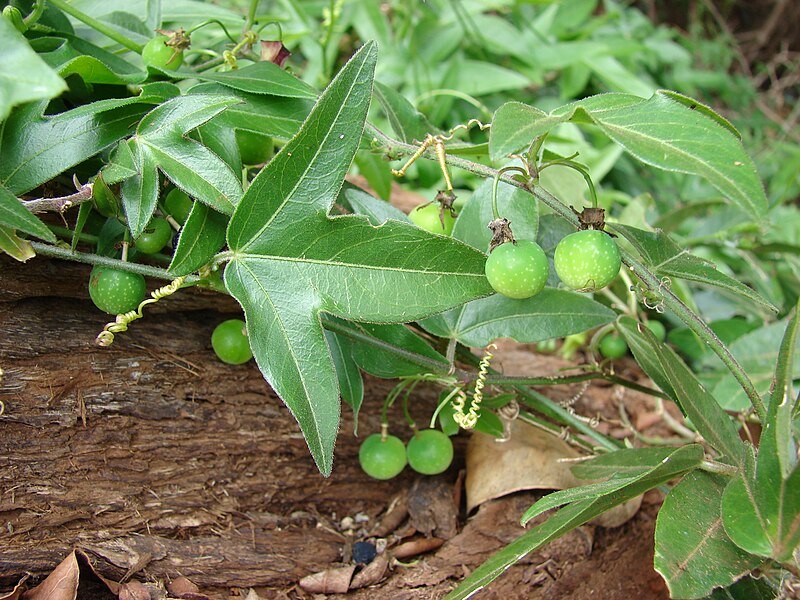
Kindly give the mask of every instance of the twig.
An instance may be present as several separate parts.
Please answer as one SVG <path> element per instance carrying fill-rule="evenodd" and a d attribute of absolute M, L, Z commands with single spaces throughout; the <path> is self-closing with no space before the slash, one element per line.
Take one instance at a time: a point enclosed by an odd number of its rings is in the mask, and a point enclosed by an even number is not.
<path fill-rule="evenodd" d="M 80 187 L 78 191 L 70 195 L 52 198 L 39 198 L 32 200 L 22 202 L 23 206 L 32 213 L 53 212 L 62 213 L 74 206 L 78 205 L 91 199 L 93 194 L 93 183 L 86 183 Z"/>

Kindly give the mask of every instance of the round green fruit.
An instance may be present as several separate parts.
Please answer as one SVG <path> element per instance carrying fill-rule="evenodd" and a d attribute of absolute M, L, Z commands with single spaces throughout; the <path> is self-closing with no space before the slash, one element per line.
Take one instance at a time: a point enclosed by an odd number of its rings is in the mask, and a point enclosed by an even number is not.
<path fill-rule="evenodd" d="M 441 473 L 449 467 L 453 458 L 453 446 L 449 437 L 441 431 L 434 429 L 426 429 L 415 433 L 408 443 L 406 448 L 408 463 L 412 469 L 419 473 L 427 475 L 433 475 Z"/>
<path fill-rule="evenodd" d="M 370 477 L 381 480 L 388 480 L 398 475 L 404 468 L 407 463 L 405 444 L 396 436 L 388 435 L 383 439 L 381 434 L 376 433 L 367 437 L 361 445 L 359 451 L 359 461 L 362 468 Z"/>
<path fill-rule="evenodd" d="M 269 161 L 272 156 L 274 149 L 274 144 L 271 136 L 265 135 L 255 131 L 241 129 L 237 129 L 235 132 L 237 143 L 242 163 L 246 165 L 260 165 Z"/>
<path fill-rule="evenodd" d="M 164 200 L 164 210 L 180 224 L 185 223 L 194 204 L 190 197 L 182 190 L 178 188 L 173 188 L 166 196 Z"/>
<path fill-rule="evenodd" d="M 216 327 L 212 334 L 211 341 L 213 349 L 220 360 L 228 364 L 237 365 L 245 363 L 253 357 L 252 352 L 246 330 L 245 322 L 239 319 L 231 319 L 223 322 Z"/>
<path fill-rule="evenodd" d="M 170 37 L 159 35 L 149 40 L 142 49 L 142 59 L 145 65 L 166 70 L 175 70 L 179 68 L 183 62 L 183 51 L 176 51 L 173 47 L 166 44 Z"/>
<path fill-rule="evenodd" d="M 666 338 L 666 330 L 664 325 L 662 322 L 655 320 L 649 320 L 643 325 L 652 332 L 658 341 L 663 342 Z"/>
<path fill-rule="evenodd" d="M 417 226 L 430 232 L 448 236 L 452 234 L 456 219 L 452 215 L 448 209 L 443 211 L 444 226 L 440 217 L 440 205 L 436 202 L 424 205 L 417 206 L 409 214 L 409 219 Z"/>
<path fill-rule="evenodd" d="M 542 291 L 547 281 L 549 270 L 548 260 L 543 250 L 537 243 L 527 240 L 520 240 L 515 243 L 505 243 L 495 248 L 488 257 L 485 266 L 485 274 L 491 286 L 497 292 L 512 299 L 523 299 L 531 297 Z"/>
<path fill-rule="evenodd" d="M 154 254 L 160 252 L 167 244 L 171 240 L 173 231 L 171 226 L 165 219 L 158 217 L 154 217 L 148 224 L 143 232 L 135 241 L 135 247 L 144 254 Z"/>
<path fill-rule="evenodd" d="M 602 356 L 609 359 L 618 359 L 624 357 L 628 350 L 628 346 L 625 340 L 617 334 L 613 333 L 604 336 L 599 343 L 599 350 Z"/>
<path fill-rule="evenodd" d="M 585 230 L 568 235 L 559 242 L 555 250 L 554 261 L 555 270 L 562 282 L 568 287 L 578 291 L 587 292 L 592 292 L 605 287 L 612 282 L 617 275 L 621 265 L 621 257 L 616 244 L 610 236 L 602 231 L 596 230 Z"/>
<path fill-rule="evenodd" d="M 97 265 L 92 269 L 88 287 L 90 297 L 97 308 L 109 314 L 118 315 L 135 310 L 144 299 L 146 291 L 146 286 L 144 278 L 141 274 L 133 273 L 110 267 Z"/>

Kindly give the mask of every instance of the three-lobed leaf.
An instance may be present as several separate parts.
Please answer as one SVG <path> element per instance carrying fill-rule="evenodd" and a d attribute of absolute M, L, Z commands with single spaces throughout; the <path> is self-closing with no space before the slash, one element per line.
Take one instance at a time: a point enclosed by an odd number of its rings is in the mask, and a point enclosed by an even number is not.
<path fill-rule="evenodd" d="M 259 368 L 296 417 L 321 473 L 330 474 L 339 417 L 339 390 L 332 358 L 320 322 L 322 312 L 349 319 L 384 323 L 413 321 L 491 292 L 483 274 L 485 255 L 457 241 L 428 233 L 403 222 L 389 221 L 377 228 L 364 217 L 353 215 L 330 217 L 328 213 L 337 196 L 360 141 L 368 109 L 377 51 L 371 42 L 356 53 L 321 96 L 299 132 L 255 178 L 233 214 L 228 229 L 228 243 L 233 256 L 225 271 L 225 285 L 244 308 L 250 340 Z"/>

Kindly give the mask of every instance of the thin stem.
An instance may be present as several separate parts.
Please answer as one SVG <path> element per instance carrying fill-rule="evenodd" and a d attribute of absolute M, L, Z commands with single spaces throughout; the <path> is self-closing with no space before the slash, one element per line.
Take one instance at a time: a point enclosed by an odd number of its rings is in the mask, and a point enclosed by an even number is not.
<path fill-rule="evenodd" d="M 143 46 L 116 31 L 105 24 L 93 18 L 79 10 L 65 0 L 47 0 L 54 6 L 73 17 L 89 26 L 128 49 L 137 53 L 141 53 Z"/>
<path fill-rule="evenodd" d="M 527 177 L 526 171 L 520 167 L 514 166 L 509 166 L 501 169 L 496 173 L 493 179 L 492 194 L 491 200 L 492 204 L 493 218 L 496 220 L 501 218 L 498 207 L 497 193 L 500 180 L 500 177 L 506 172 L 513 170 L 520 172 Z"/>
<path fill-rule="evenodd" d="M 32 247 L 39 255 L 89 264 L 106 266 L 126 271 L 169 281 L 174 280 L 174 275 L 170 274 L 167 270 L 149 265 L 128 262 L 113 258 L 80 252 L 72 252 L 70 249 L 34 241 L 29 241 Z M 194 275 L 186 276 L 185 284 L 191 284 L 199 282 L 201 278 Z"/>
<path fill-rule="evenodd" d="M 56 225 L 48 224 L 48 228 L 56 235 L 66 239 L 71 240 L 74 236 L 74 231 L 68 228 Z M 82 233 L 78 235 L 78 240 L 85 243 L 95 245 L 98 243 L 99 238 L 98 236 L 82 232 Z"/>
<path fill-rule="evenodd" d="M 242 30 L 243 33 L 251 29 L 255 20 L 258 7 L 259 3 L 259 0 L 250 0 L 247 16 Z"/>
<path fill-rule="evenodd" d="M 78 205 L 91 199 L 93 194 L 93 183 L 83 184 L 77 192 L 66 196 L 50 198 L 39 198 L 22 202 L 23 206 L 32 213 L 38 213 L 52 211 L 61 213 L 74 206 Z"/>
<path fill-rule="evenodd" d="M 36 0 L 35 4 L 32 11 L 24 19 L 24 23 L 29 27 L 36 23 L 42 15 L 45 8 L 45 4 L 44 0 Z"/>
<path fill-rule="evenodd" d="M 543 419 L 541 419 L 535 415 L 527 411 L 520 411 L 518 418 L 522 421 L 540 429 L 556 437 L 563 438 L 563 430 L 558 426 Z M 581 438 L 570 436 L 566 441 L 581 448 L 582 450 L 594 453 L 594 447 L 589 443 Z"/>
<path fill-rule="evenodd" d="M 584 373 L 576 375 L 552 377 L 525 377 L 487 376 L 486 385 L 511 386 L 525 385 L 530 386 L 563 385 L 595 380 L 607 381 L 641 393 L 647 394 L 655 397 L 669 400 L 668 396 L 659 390 L 647 387 L 612 374 L 598 372 L 594 373 Z"/>

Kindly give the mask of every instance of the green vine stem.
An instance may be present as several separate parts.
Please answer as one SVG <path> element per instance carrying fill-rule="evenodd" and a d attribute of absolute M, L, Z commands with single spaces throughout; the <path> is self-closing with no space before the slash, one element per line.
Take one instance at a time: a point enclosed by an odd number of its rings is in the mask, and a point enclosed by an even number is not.
<path fill-rule="evenodd" d="M 27 15 L 24 19 L 24 23 L 29 27 L 37 23 L 39 19 L 43 13 L 45 8 L 45 4 L 44 0 L 36 0 L 35 4 L 31 13 Z"/>
<path fill-rule="evenodd" d="M 174 275 L 170 274 L 167 270 L 149 265 L 129 262 L 109 257 L 80 252 L 72 252 L 70 249 L 30 240 L 31 245 L 37 254 L 45 256 L 89 264 L 106 266 L 134 273 L 138 273 L 144 276 L 170 281 L 174 280 Z M 194 284 L 200 282 L 201 278 L 195 275 L 186 276 L 185 284 Z"/>
<path fill-rule="evenodd" d="M 107 25 L 93 18 L 79 10 L 65 0 L 47 0 L 51 4 L 66 13 L 96 30 L 100 33 L 113 40 L 132 51 L 140 54 L 142 50 L 143 46 L 116 31 Z"/>
<path fill-rule="evenodd" d="M 644 394 L 663 399 L 669 400 L 668 396 L 659 390 L 645 386 L 612 374 L 601 372 L 591 372 L 574 375 L 553 377 L 524 377 L 502 376 L 487 376 L 486 385 L 509 386 L 541 386 L 573 384 L 596 380 L 606 381 Z"/>
<path fill-rule="evenodd" d="M 664 287 L 661 280 L 623 249 L 620 249 L 624 262 L 629 268 L 649 290 L 662 296 L 664 305 L 671 310 L 717 354 L 739 383 L 758 415 L 762 423 L 766 421 L 766 410 L 762 400 L 749 377 L 735 358 L 712 330 L 679 299 L 674 293 Z M 540 187 L 532 189 L 527 185 L 512 178 L 501 176 L 502 180 L 509 184 L 527 191 L 578 229 L 580 224 L 576 215 L 565 205 L 554 196 Z M 446 160 L 449 165 L 489 178 L 497 175 L 497 169 L 456 156 L 447 155 Z M 368 125 L 366 132 L 376 141 L 386 146 L 390 153 L 400 151 L 413 153 L 417 147 L 390 138 L 372 125 Z M 422 155 L 431 160 L 435 160 L 435 155 L 429 151 Z"/>
<path fill-rule="evenodd" d="M 246 19 L 242 29 L 242 33 L 250 30 L 255 22 L 257 10 L 259 4 L 259 0 L 250 0 Z"/>
<path fill-rule="evenodd" d="M 598 200 L 595 187 L 587 168 L 579 163 L 571 160 L 572 156 L 568 158 L 560 159 L 549 161 L 538 168 L 539 172 L 550 166 L 558 165 L 570 168 L 581 174 L 587 184 L 590 194 L 593 208 L 597 208 Z"/>
<path fill-rule="evenodd" d="M 518 172 L 527 177 L 527 173 L 523 168 L 515 166 L 507 166 L 497 171 L 493 179 L 491 202 L 492 204 L 493 218 L 496 220 L 501 218 L 498 207 L 497 192 L 501 176 L 505 173 L 513 170 Z"/>

